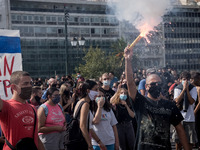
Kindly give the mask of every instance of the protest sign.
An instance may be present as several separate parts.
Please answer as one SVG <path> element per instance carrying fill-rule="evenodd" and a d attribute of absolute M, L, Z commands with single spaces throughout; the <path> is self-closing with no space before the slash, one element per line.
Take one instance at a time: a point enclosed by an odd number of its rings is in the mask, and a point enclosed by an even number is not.
<path fill-rule="evenodd" d="M 0 29 L 0 98 L 4 100 L 7 100 L 11 98 L 12 94 L 12 93 L 9 82 L 10 80 L 10 75 L 15 71 L 22 70 L 22 60 L 21 53 L 20 38 L 19 31 L 17 30 L 4 30 Z"/>

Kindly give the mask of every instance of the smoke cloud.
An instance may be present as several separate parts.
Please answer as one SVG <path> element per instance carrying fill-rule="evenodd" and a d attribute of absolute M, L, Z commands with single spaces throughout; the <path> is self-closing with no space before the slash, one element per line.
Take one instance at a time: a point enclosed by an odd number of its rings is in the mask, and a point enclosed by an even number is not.
<path fill-rule="evenodd" d="M 153 30 L 155 26 L 157 26 L 161 21 L 162 23 L 162 16 L 172 8 L 172 6 L 170 2 L 170 0 L 108 0 L 108 5 L 112 10 L 120 21 L 126 20 L 127 21 L 133 25 L 135 26 L 135 28 L 144 33 L 145 31 L 145 34 Z"/>

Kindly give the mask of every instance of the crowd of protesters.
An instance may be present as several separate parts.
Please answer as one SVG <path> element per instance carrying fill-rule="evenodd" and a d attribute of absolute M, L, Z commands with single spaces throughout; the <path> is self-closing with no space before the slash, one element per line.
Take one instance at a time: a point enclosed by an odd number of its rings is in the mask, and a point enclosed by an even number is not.
<path fill-rule="evenodd" d="M 40 78 L 33 80 L 33 83 L 30 82 L 31 79 L 29 74 L 25 72 L 15 72 L 11 77 L 11 87 L 14 91 L 14 95 L 10 101 L 6 102 L 0 101 L 0 122 L 5 135 L 10 143 L 15 146 L 17 142 L 17 138 L 12 139 L 17 132 L 11 134 L 8 128 L 14 128 L 13 123 L 6 124 L 5 121 L 9 122 L 8 120 L 13 118 L 8 115 L 15 104 L 21 112 L 16 115 L 16 118 L 26 112 L 22 110 L 28 108 L 27 104 L 32 104 L 37 111 L 38 123 L 36 120 L 31 123 L 37 122 L 36 130 L 38 130 L 38 136 L 34 132 L 28 134 L 34 134 L 38 149 L 55 150 L 64 150 L 64 137 L 67 126 L 74 116 L 80 105 L 82 106 L 78 118 L 80 122 L 80 127 L 84 139 L 81 143 L 67 147 L 67 150 L 76 150 L 80 149 L 85 150 L 119 150 L 133 150 L 135 146 L 137 150 L 149 149 L 171 149 L 169 142 L 169 127 L 172 123 L 174 127 L 172 138 L 176 145 L 177 150 L 183 147 L 186 149 L 191 149 L 195 146 L 199 148 L 200 144 L 200 73 L 184 71 L 179 73 L 174 69 L 170 68 L 165 68 L 157 69 L 153 68 L 132 70 L 132 65 L 129 63 L 132 56 L 127 48 L 125 50 L 125 59 L 126 63 L 125 70 L 118 79 L 113 72 L 105 73 L 100 76 L 98 80 L 90 79 L 86 79 L 78 72 L 75 80 L 69 75 L 60 77 L 57 75 L 48 79 L 43 80 Z M 7 142 L 3 149 L 9 149 Z M 23 105 L 19 105 L 16 101 L 20 101 Z M 30 93 L 30 89 L 33 84 L 32 93 Z M 25 120 L 30 122 L 30 117 Z M 0 142 L 5 142 L 3 137 Z M 26 130 L 30 130 L 29 125 Z M 33 119 L 34 113 L 31 113 Z M 32 110 L 30 106 L 29 112 Z"/>
<path fill-rule="evenodd" d="M 114 124 L 117 128 L 118 133 L 119 147 L 123 150 L 133 149 L 134 145 L 135 137 L 137 130 L 137 125 L 134 113 L 134 109 L 132 108 L 131 101 L 128 97 L 127 80 L 125 76 L 125 72 L 123 72 L 119 79 L 115 76 L 113 72 L 105 73 L 97 80 L 87 80 L 78 72 L 75 80 L 70 75 L 66 76 L 59 77 L 58 75 L 49 79 L 43 81 L 39 78 L 33 81 L 33 90 L 31 98 L 29 102 L 34 105 L 38 108 L 43 103 L 47 104 L 49 100 L 46 96 L 46 92 L 50 89 L 58 89 L 59 91 L 57 95 L 60 95 L 60 99 L 59 103 L 63 110 L 66 122 L 66 124 L 69 123 L 73 115 L 74 109 L 77 103 L 80 99 L 80 90 L 82 86 L 85 82 L 93 85 L 94 90 L 90 89 L 90 100 L 95 99 L 93 98 L 99 94 L 94 94 L 99 92 L 104 95 L 106 102 L 97 103 L 94 101 L 90 101 L 90 108 L 93 118 L 92 123 L 95 129 L 99 127 L 97 135 L 102 140 L 104 145 L 114 145 L 116 141 L 114 136 L 116 133 L 109 133 L 109 136 L 113 135 L 113 142 L 107 144 L 107 140 L 106 142 L 105 139 L 108 135 L 98 135 L 104 133 L 101 131 L 108 127 L 101 128 L 106 125 L 100 123 L 99 118 L 103 119 L 99 113 L 106 114 L 106 111 L 110 110 L 107 108 L 111 108 L 115 116 L 111 115 L 113 119 L 115 119 Z M 146 79 L 149 75 L 154 74 L 158 74 L 162 81 L 161 88 L 161 95 L 163 99 L 176 102 L 177 96 L 176 92 L 178 85 L 182 85 L 182 81 L 186 80 L 188 85 L 192 86 L 193 90 L 192 95 L 194 100 L 190 109 L 189 113 L 193 112 L 193 119 L 188 121 L 182 120 L 184 125 L 186 121 L 190 123 L 195 122 L 195 117 L 197 126 L 200 122 L 198 117 L 199 111 L 198 99 L 197 95 L 200 94 L 200 90 L 198 86 L 200 86 L 200 74 L 197 72 L 191 72 L 183 71 L 179 75 L 175 69 L 165 67 L 160 69 L 151 68 L 147 69 L 139 69 L 133 72 L 133 79 L 135 83 L 136 87 L 138 91 L 141 95 L 147 96 L 148 92 L 145 87 L 146 83 Z M 192 146 L 199 145 L 198 142 L 200 139 L 199 130 L 200 127 L 196 126 L 196 127 L 194 123 L 189 131 L 185 126 L 186 133 L 188 137 L 189 142 Z M 173 141 L 177 143 L 176 149 L 181 149 L 181 145 L 174 130 L 173 137 L 172 135 Z M 91 144 L 92 144 L 95 150 L 98 144 L 94 139 Z M 100 108 L 105 106 L 104 105 L 108 106 L 103 109 L 104 110 L 99 111 Z M 45 120 L 42 116 L 42 124 L 45 124 Z M 186 114 L 182 114 L 185 119 Z M 65 127 L 61 129 L 58 129 L 64 131 Z M 39 110 L 39 119 L 40 117 L 40 108 Z M 49 141 L 50 147 L 52 141 Z M 179 107 L 180 112 L 183 110 Z M 186 106 L 182 103 L 182 107 Z M 52 136 L 58 139 L 57 136 Z M 174 97 L 174 90 L 176 95 Z M 110 104 L 106 104 L 107 101 Z M 180 105 L 177 103 L 177 107 Z M 61 143 L 63 142 L 61 139 Z"/>

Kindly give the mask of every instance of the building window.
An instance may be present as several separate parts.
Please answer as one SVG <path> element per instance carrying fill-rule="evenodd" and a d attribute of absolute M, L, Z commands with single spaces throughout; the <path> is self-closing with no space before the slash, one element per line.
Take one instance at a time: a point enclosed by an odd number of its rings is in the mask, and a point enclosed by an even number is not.
<path fill-rule="evenodd" d="M 20 21 L 21 19 L 21 15 L 17 15 L 17 20 Z"/>
<path fill-rule="evenodd" d="M 52 17 L 52 21 L 55 22 L 56 22 L 56 17 Z"/>
<path fill-rule="evenodd" d="M 28 21 L 32 21 L 32 16 L 29 15 L 28 17 Z"/>
<path fill-rule="evenodd" d="M 80 18 L 79 20 L 80 22 L 84 22 L 84 18 Z"/>
<path fill-rule="evenodd" d="M 16 20 L 16 15 L 12 14 L 11 16 L 12 20 Z M 0 16 L 1 18 L 1 14 Z"/>
<path fill-rule="evenodd" d="M 91 28 L 91 34 L 94 34 L 95 33 L 95 29 L 93 28 Z"/>
<path fill-rule="evenodd" d="M 40 21 L 44 21 L 44 17 L 42 16 L 40 16 Z"/>
<path fill-rule="evenodd" d="M 75 17 L 74 20 L 74 22 L 78 22 L 78 17 Z"/>
<path fill-rule="evenodd" d="M 47 16 L 46 19 L 46 21 L 50 21 L 50 16 Z"/>
<path fill-rule="evenodd" d="M 34 16 L 34 20 L 37 21 L 39 21 L 39 16 Z"/>
<path fill-rule="evenodd" d="M 64 33 L 63 29 L 58 29 L 58 33 L 60 34 Z"/>
<path fill-rule="evenodd" d="M 86 21 L 84 22 L 89 23 L 89 18 L 88 17 L 83 19 Z"/>
<path fill-rule="evenodd" d="M 23 20 L 26 21 L 27 21 L 27 16 L 23 16 Z"/>

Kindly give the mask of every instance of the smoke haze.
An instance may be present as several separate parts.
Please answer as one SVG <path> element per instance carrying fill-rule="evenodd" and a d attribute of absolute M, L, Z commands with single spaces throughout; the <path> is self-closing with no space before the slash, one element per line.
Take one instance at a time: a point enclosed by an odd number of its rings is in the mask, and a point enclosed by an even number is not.
<path fill-rule="evenodd" d="M 108 2 L 108 6 L 112 9 L 119 20 L 121 21 L 125 20 L 132 24 L 141 32 L 143 32 L 148 33 L 148 32 L 153 30 L 155 26 L 157 26 L 161 21 L 162 23 L 162 16 L 168 11 L 172 8 L 170 1 L 171 0 L 109 0 Z"/>

